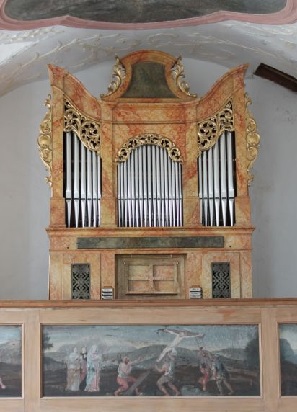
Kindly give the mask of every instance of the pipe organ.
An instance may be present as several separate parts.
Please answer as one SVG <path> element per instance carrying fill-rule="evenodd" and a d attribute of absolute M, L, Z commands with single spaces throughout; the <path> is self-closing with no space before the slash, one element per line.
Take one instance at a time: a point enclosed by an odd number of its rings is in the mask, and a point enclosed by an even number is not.
<path fill-rule="evenodd" d="M 107 93 L 97 98 L 90 94 L 76 78 L 62 68 L 49 65 L 51 92 L 46 102 L 48 110 L 41 124 L 38 142 L 41 158 L 49 172 L 48 181 L 51 187 L 49 236 L 50 242 L 49 299 L 102 299 L 107 289 L 109 297 L 120 299 L 187 299 L 194 295 L 191 290 L 201 289 L 205 298 L 252 297 L 251 239 L 253 230 L 251 223 L 249 187 L 252 180 L 251 167 L 257 156 L 259 140 L 255 122 L 248 108 L 250 102 L 244 90 L 245 65 L 232 69 L 216 82 L 208 93 L 201 97 L 191 93 L 187 83 L 181 59 L 159 51 L 141 50 L 116 60 Z"/>

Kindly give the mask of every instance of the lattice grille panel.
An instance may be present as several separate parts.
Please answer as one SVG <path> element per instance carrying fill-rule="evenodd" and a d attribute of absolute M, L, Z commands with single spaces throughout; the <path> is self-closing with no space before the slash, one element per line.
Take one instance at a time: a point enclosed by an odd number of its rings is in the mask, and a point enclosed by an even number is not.
<path fill-rule="evenodd" d="M 73 264 L 71 270 L 71 299 L 90 299 L 90 264 Z"/>
<path fill-rule="evenodd" d="M 231 298 L 231 290 L 230 267 L 230 262 L 216 262 L 212 264 L 212 298 Z"/>

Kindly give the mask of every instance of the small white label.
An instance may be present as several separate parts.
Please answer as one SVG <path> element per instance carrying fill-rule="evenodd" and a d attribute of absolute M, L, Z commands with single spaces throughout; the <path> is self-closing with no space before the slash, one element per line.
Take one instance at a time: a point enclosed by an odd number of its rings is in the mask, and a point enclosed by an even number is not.
<path fill-rule="evenodd" d="M 191 299 L 195 298 L 193 299 L 201 299 L 203 297 L 202 288 L 200 287 L 193 287 L 189 289 L 189 298 Z"/>

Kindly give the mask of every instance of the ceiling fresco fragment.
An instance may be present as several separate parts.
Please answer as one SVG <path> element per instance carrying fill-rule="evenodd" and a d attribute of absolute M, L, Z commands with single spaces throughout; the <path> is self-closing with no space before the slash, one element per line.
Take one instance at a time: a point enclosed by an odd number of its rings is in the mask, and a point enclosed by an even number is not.
<path fill-rule="evenodd" d="M 86 20 L 116 23 L 146 23 L 170 21 L 185 19 L 197 18 L 223 11 L 225 12 L 249 14 L 264 15 L 280 12 L 286 6 L 287 0 L 271 0 L 267 1 L 251 0 L 58 0 L 7 0 L 4 3 L 4 13 L 8 18 L 20 21 L 30 21 L 69 16 Z"/>

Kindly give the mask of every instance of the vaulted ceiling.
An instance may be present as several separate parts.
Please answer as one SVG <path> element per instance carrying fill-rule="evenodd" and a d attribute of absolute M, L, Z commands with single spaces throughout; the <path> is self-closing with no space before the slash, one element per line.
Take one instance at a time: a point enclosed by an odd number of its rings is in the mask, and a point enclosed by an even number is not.
<path fill-rule="evenodd" d="M 120 57 L 138 49 L 157 49 L 178 56 L 212 62 L 230 68 L 245 63 L 249 64 L 248 75 L 258 74 L 275 81 L 282 79 L 284 86 L 291 82 L 296 86 L 297 68 L 297 0 L 120 0 L 0 0 L 0 96 L 30 82 L 47 78 L 47 67 L 49 63 L 61 66 L 73 73 L 95 64 L 110 60 L 112 65 L 116 54 Z M 273 68 L 269 76 L 262 71 Z"/>

